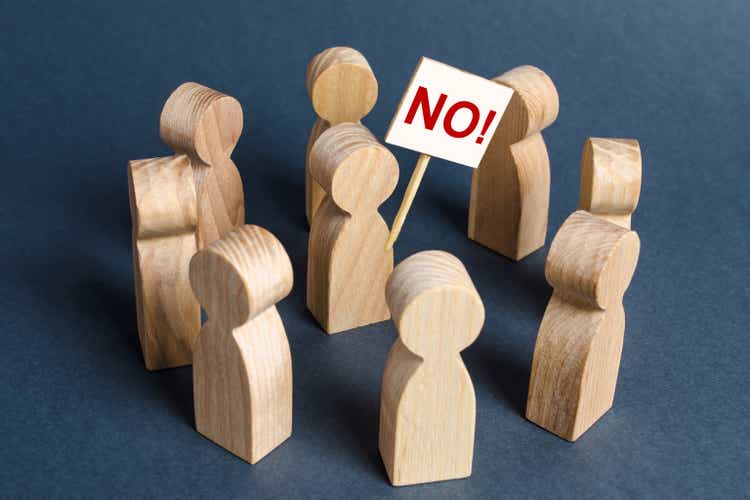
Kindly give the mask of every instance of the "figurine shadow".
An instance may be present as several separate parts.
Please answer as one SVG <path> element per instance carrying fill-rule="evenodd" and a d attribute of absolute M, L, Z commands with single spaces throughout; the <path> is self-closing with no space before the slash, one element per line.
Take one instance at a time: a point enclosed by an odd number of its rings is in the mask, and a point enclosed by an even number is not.
<path fill-rule="evenodd" d="M 109 320 L 112 332 L 111 341 L 128 346 L 129 360 L 146 376 L 140 379 L 149 387 L 141 387 L 143 391 L 159 390 L 160 398 L 175 415 L 191 427 L 195 426 L 194 419 L 192 381 L 192 367 L 185 366 L 149 372 L 145 367 L 138 334 L 132 264 L 132 229 L 127 190 L 127 180 L 126 175 L 111 193 L 100 193 L 94 202 L 98 209 L 85 212 L 92 218 L 88 221 L 97 237 L 116 241 L 115 247 L 119 252 L 116 264 L 112 258 L 105 259 L 106 252 L 97 254 L 96 259 L 89 259 L 89 267 L 93 272 L 84 278 L 90 280 L 83 286 L 91 295 L 80 300 L 96 305 L 94 313 L 104 321 Z M 124 266 L 119 256 L 125 254 L 129 257 Z M 112 352 L 116 352 L 116 347 L 112 346 Z"/>
<path fill-rule="evenodd" d="M 65 301 L 64 307 L 68 310 L 85 312 L 87 319 L 98 327 L 107 330 L 100 338 L 106 340 L 95 345 L 105 347 L 105 352 L 97 352 L 95 355 L 108 357 L 114 360 L 121 360 L 125 356 L 135 362 L 139 362 L 141 366 L 145 371 L 137 330 L 137 324 L 135 312 L 135 300 L 132 290 L 114 280 L 108 279 L 104 274 L 98 275 L 90 272 L 81 276 L 80 282 L 74 286 L 75 293 L 61 293 L 58 299 Z M 73 268 L 80 268 L 84 263 L 69 264 Z"/>
<path fill-rule="evenodd" d="M 112 334 L 105 337 L 107 340 L 106 351 L 116 358 L 113 362 L 123 363 L 122 356 L 116 353 L 127 352 L 129 362 L 134 365 L 134 370 L 142 370 L 144 376 L 131 379 L 140 386 L 133 394 L 150 392 L 157 386 L 160 398 L 174 414 L 190 426 L 194 428 L 194 420 L 192 382 L 192 368 L 189 366 L 173 368 L 150 372 L 146 370 L 138 337 L 134 293 L 130 286 L 111 286 L 118 280 L 95 278 L 83 284 L 81 288 L 87 290 L 86 294 L 77 296 L 78 303 L 88 304 L 94 320 L 107 325 Z M 106 353 L 98 352 L 96 357 L 105 357 Z"/>
<path fill-rule="evenodd" d="M 379 421 L 379 397 L 371 398 L 364 397 L 368 392 L 352 386 L 345 387 L 341 383 L 333 392 L 333 403 L 331 407 L 337 408 L 340 424 L 335 430 L 341 433 L 339 441 L 354 460 L 358 462 L 367 472 L 380 479 L 388 480 L 378 449 Z"/>
<path fill-rule="evenodd" d="M 530 372 L 531 360 L 530 356 L 536 336 L 536 329 L 541 321 L 552 290 L 544 278 L 545 252 L 541 249 L 518 263 L 482 248 L 483 256 L 478 263 L 474 262 L 472 268 L 483 271 L 470 273 L 485 303 L 504 304 L 520 310 L 524 316 L 531 316 L 537 320 L 519 323 L 532 330 L 520 332 L 488 331 L 487 325 L 477 340 L 466 352 L 466 357 L 481 383 L 494 388 L 494 393 L 520 415 L 524 415 Z M 495 313 L 502 315 L 502 310 Z M 505 341 L 497 342 L 502 337 Z"/>
<path fill-rule="evenodd" d="M 173 368 L 160 371 L 154 374 L 156 379 L 172 410 L 192 428 L 195 429 L 194 397 L 193 392 L 192 365 L 183 367 Z"/>
<path fill-rule="evenodd" d="M 192 383 L 192 371 L 189 366 L 152 372 L 146 370 L 138 336 L 135 299 L 133 284 L 131 225 L 126 174 L 116 182 L 108 189 L 90 190 L 85 198 L 68 192 L 67 199 L 76 201 L 68 204 L 72 213 L 84 215 L 74 222 L 75 234 L 71 232 L 67 241 L 58 242 L 62 248 L 73 245 L 76 251 L 60 252 L 65 261 L 55 263 L 55 269 L 64 274 L 56 279 L 54 285 L 47 289 L 54 295 L 49 299 L 63 304 L 64 311 L 82 315 L 94 326 L 90 330 L 98 332 L 97 337 L 84 343 L 96 359 L 110 360 L 111 364 L 122 368 L 121 373 L 127 373 L 127 385 L 133 397 L 154 398 L 154 391 L 158 392 L 156 399 L 164 401 L 168 409 L 189 425 L 194 426 Z"/>
<path fill-rule="evenodd" d="M 489 249 L 467 239 L 467 241 L 473 248 L 465 262 L 468 269 L 482 297 L 490 298 L 494 301 L 510 304 L 521 309 L 526 313 L 541 319 L 552 292 L 552 290 L 545 277 L 545 268 L 547 247 L 541 248 L 519 261 L 513 261 Z"/>
<path fill-rule="evenodd" d="M 530 360 L 503 349 L 492 343 L 488 339 L 482 340 L 482 336 L 491 332 L 483 332 L 474 344 L 461 355 L 470 370 L 475 385 L 490 388 L 493 394 L 498 400 L 503 401 L 515 412 L 524 417 L 530 373 Z"/>
<path fill-rule="evenodd" d="M 308 347 L 306 351 L 315 350 L 319 355 L 305 357 L 298 355 L 293 360 L 295 373 L 315 374 L 304 379 L 295 379 L 295 419 L 304 417 L 306 429 L 297 431 L 296 437 L 306 446 L 320 449 L 321 454 L 342 455 L 348 463 L 374 478 L 387 482 L 388 478 L 383 467 L 378 449 L 380 398 L 379 378 L 381 365 L 352 370 L 348 362 L 351 358 L 346 355 L 354 349 L 376 349 L 378 353 L 377 361 L 389 342 L 380 342 L 376 338 L 376 345 L 353 338 L 328 337 L 324 332 L 318 336 L 306 329 Z M 339 335 L 356 336 L 380 334 L 369 330 L 371 326 Z"/>
<path fill-rule="evenodd" d="M 237 160 L 243 164 L 257 166 L 250 175 L 243 175 L 244 183 L 246 218 L 247 223 L 263 224 L 257 221 L 267 218 L 291 230 L 308 232 L 309 229 L 305 214 L 304 157 L 299 168 L 289 167 L 288 162 L 260 154 L 251 159 L 247 158 Z"/>
<path fill-rule="evenodd" d="M 463 202 L 463 197 L 457 196 L 451 196 L 451 194 L 444 191 L 436 190 L 430 190 L 427 194 L 426 201 L 436 213 L 440 221 L 444 221 L 450 225 L 455 231 L 465 237 L 467 233 L 468 217 L 468 204 Z"/>

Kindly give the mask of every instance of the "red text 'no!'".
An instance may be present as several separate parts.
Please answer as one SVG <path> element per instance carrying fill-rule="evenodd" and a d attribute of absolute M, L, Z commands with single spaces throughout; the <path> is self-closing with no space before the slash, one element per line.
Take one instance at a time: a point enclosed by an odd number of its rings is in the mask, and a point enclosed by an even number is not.
<path fill-rule="evenodd" d="M 397 110 L 385 139 L 387 143 L 399 146 L 475 168 L 478 166 L 510 100 L 513 93 L 511 88 L 466 72 L 431 59 L 422 57 Z"/>

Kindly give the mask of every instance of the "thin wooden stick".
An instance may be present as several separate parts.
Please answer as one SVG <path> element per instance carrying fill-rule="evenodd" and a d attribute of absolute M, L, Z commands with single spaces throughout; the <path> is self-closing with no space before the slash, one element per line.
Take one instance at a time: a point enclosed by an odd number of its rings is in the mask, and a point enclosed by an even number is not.
<path fill-rule="evenodd" d="M 392 226 L 391 231 L 386 246 L 387 251 L 391 250 L 401 230 L 407 214 L 414 199 L 421 182 L 427 166 L 432 156 L 424 154 L 420 154 L 416 164 L 398 212 Z"/>

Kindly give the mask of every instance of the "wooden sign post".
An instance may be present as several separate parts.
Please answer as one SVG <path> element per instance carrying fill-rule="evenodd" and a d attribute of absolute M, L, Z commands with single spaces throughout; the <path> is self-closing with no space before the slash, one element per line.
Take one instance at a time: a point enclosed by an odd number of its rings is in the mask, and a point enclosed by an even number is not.
<path fill-rule="evenodd" d="M 386 143 L 421 152 L 390 233 L 386 249 L 391 249 L 399 234 L 430 159 L 434 156 L 474 168 L 478 166 L 513 94 L 513 89 L 428 58 L 422 57 L 404 94 L 385 138 Z"/>

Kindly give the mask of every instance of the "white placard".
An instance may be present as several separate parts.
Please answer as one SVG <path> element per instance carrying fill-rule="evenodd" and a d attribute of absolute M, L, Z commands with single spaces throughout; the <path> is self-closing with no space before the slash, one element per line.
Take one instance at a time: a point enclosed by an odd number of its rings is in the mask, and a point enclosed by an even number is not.
<path fill-rule="evenodd" d="M 401 101 L 385 138 L 386 143 L 413 150 L 474 168 L 478 166 L 514 92 L 511 88 L 428 58 L 422 57 Z"/>

